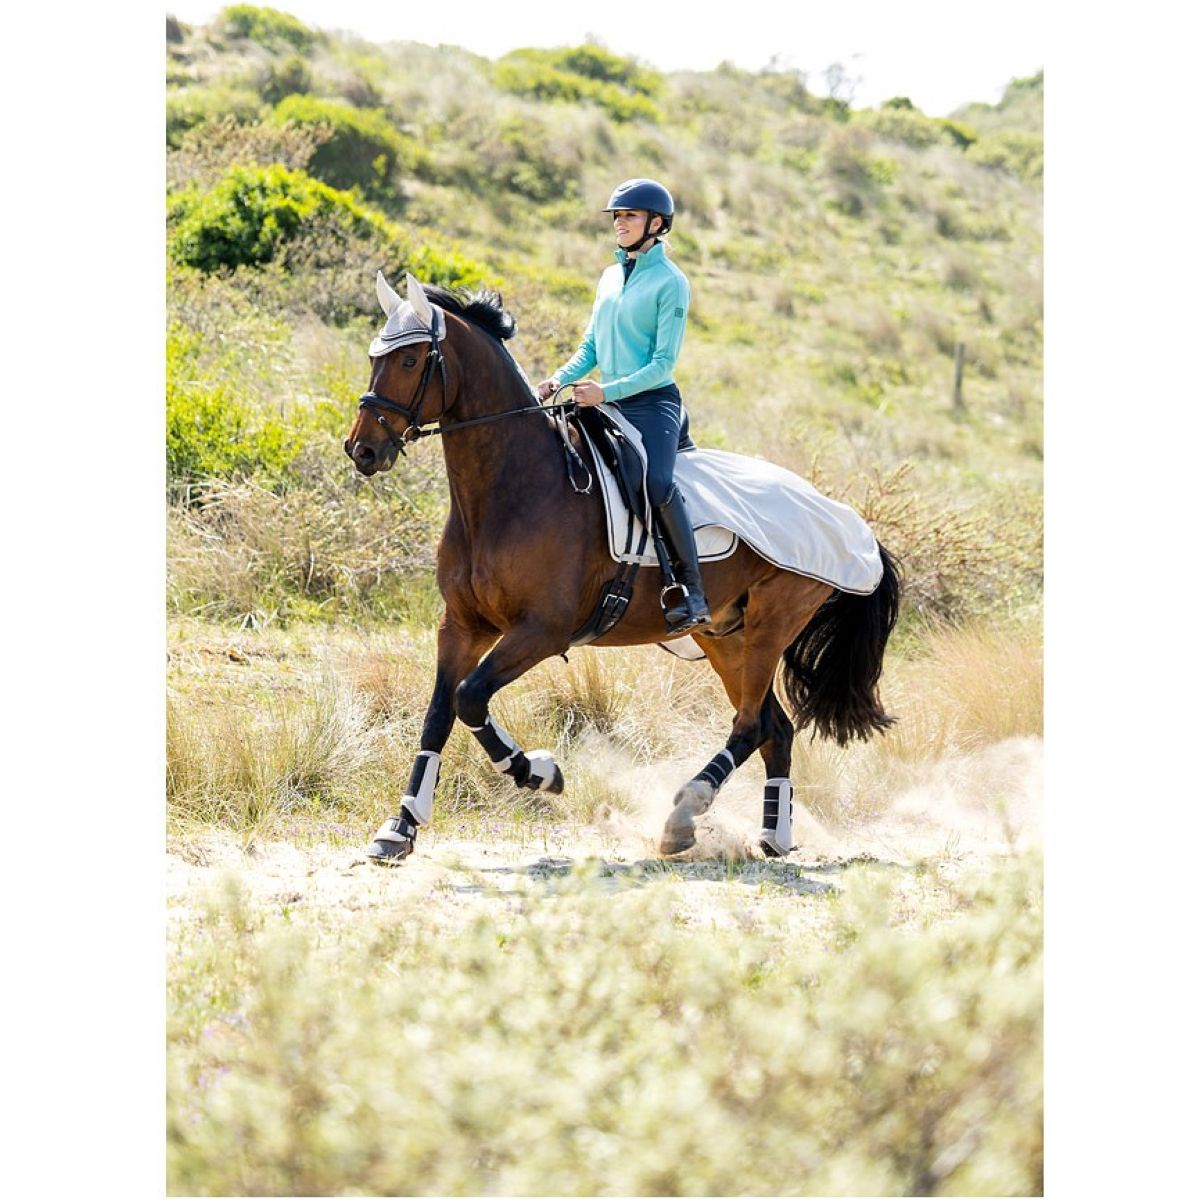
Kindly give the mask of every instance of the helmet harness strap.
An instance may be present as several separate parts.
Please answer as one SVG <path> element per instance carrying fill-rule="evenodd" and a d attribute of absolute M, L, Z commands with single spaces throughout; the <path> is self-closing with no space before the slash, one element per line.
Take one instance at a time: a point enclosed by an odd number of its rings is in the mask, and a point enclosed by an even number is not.
<path fill-rule="evenodd" d="M 656 216 L 660 218 L 660 225 L 662 222 L 661 214 L 650 211 L 646 218 L 643 235 L 634 245 L 628 247 L 624 247 L 627 253 L 632 252 L 639 252 L 647 241 L 652 239 L 657 241 L 657 233 L 650 233 L 650 224 Z"/>

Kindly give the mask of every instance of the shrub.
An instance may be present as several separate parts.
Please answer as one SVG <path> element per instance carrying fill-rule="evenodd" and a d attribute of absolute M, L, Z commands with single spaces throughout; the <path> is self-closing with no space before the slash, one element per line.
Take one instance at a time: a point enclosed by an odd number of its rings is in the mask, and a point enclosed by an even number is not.
<path fill-rule="evenodd" d="M 188 131 L 201 125 L 225 119 L 240 123 L 248 123 L 257 120 L 262 110 L 261 100 L 257 93 L 248 90 L 223 87 L 188 87 L 169 91 L 166 103 L 166 125 L 167 145 L 177 148 Z"/>
<path fill-rule="evenodd" d="M 331 136 L 313 155 L 311 171 L 330 185 L 340 188 L 360 187 L 369 192 L 377 192 L 386 187 L 397 165 L 412 168 L 425 158 L 415 143 L 399 134 L 381 110 L 360 109 L 340 102 L 293 94 L 279 101 L 271 118 L 279 125 L 322 126 L 330 130 Z"/>
<path fill-rule="evenodd" d="M 946 118 L 939 121 L 944 138 L 965 151 L 978 140 L 979 135 L 971 126 L 961 121 Z"/>
<path fill-rule="evenodd" d="M 268 617 L 281 621 L 312 616 L 311 604 L 320 604 L 329 618 L 372 611 L 383 617 L 403 616 L 403 583 L 415 572 L 432 573 L 438 534 L 445 520 L 441 463 L 430 459 L 415 461 L 381 490 L 358 481 L 336 442 L 327 435 L 328 463 L 322 470 L 316 446 L 288 465 L 288 478 L 303 471 L 306 484 L 280 489 L 263 470 L 243 472 L 241 481 L 231 472 L 209 472 L 231 482 L 208 481 L 188 489 L 189 504 L 170 511 L 169 598 L 175 611 L 205 613 L 211 617 L 264 623 Z M 341 412 L 340 438 L 349 430 L 350 418 Z M 302 431 L 308 422 L 298 419 L 297 428 Z"/>
<path fill-rule="evenodd" d="M 233 167 L 209 190 L 195 186 L 171 199 L 168 250 L 176 269 L 174 304 L 181 295 L 215 294 L 204 276 L 232 270 L 222 303 L 247 303 L 253 310 L 272 315 L 314 313 L 327 322 L 342 323 L 359 315 L 379 316 L 370 279 L 378 267 L 394 280 L 410 269 L 422 280 L 448 287 L 503 287 L 504 279 L 423 229 L 400 228 L 375 211 L 301 172 L 274 167 Z"/>
<path fill-rule="evenodd" d="M 779 889 L 778 917 L 730 903 L 696 914 L 693 892 L 726 886 L 691 863 L 664 877 L 658 869 L 583 868 L 549 881 L 530 870 L 502 904 L 485 874 L 469 875 L 458 863 L 428 888 L 431 907 L 463 877 L 484 894 L 467 916 L 449 926 L 441 906 L 423 921 L 364 911 L 368 901 L 314 902 L 309 886 L 289 909 L 274 878 L 269 901 L 231 884 L 178 928 L 169 973 L 167 1186 L 170 1194 L 371 1195 L 1040 1195 L 1043 1190 L 1043 926 L 1039 863 L 1032 856 L 1004 864 L 991 878 L 962 871 L 935 875 L 955 919 L 929 922 L 914 907 L 907 873 L 858 863 L 835 876 L 844 887 L 829 897 L 804 896 L 792 876 L 734 868 L 743 893 Z M 310 729 L 328 748 L 360 731 L 328 698 L 329 716 L 287 714 L 293 745 Z"/>
<path fill-rule="evenodd" d="M 879 137 L 920 148 L 936 144 L 943 139 L 940 123 L 925 116 L 917 110 L 892 107 L 886 107 L 881 111 L 866 111 L 855 113 L 852 119 L 852 123 L 870 130 Z"/>
<path fill-rule="evenodd" d="M 180 139 L 178 147 L 167 154 L 167 177 L 169 190 L 178 190 L 187 187 L 211 188 L 234 165 L 264 167 L 279 165 L 295 170 L 306 170 L 316 148 L 331 135 L 327 128 L 319 126 L 276 126 L 259 123 L 243 124 L 230 117 L 223 117 L 200 128 L 187 131 Z"/>
<path fill-rule="evenodd" d="M 358 204 L 350 194 L 338 191 L 304 173 L 276 165 L 268 167 L 233 167 L 217 185 L 205 193 L 193 188 L 174 197 L 168 212 L 174 226 L 167 245 L 173 261 L 207 271 L 271 261 L 283 243 L 299 238 L 314 221 L 330 222 L 360 236 L 376 235 L 385 241 L 390 233 L 386 221 Z"/>
<path fill-rule="evenodd" d="M 611 83 L 648 96 L 654 96 L 660 93 L 662 88 L 662 77 L 657 73 L 636 63 L 633 59 L 621 57 L 593 44 L 585 44 L 579 47 L 551 52 L 551 61 L 559 68 L 590 79 L 605 83 Z"/>
<path fill-rule="evenodd" d="M 230 36 L 250 39 L 268 47 L 283 42 L 302 52 L 311 50 L 318 36 L 294 16 L 269 7 L 261 7 L 243 4 L 226 7 L 217 18 L 218 27 Z"/>
<path fill-rule="evenodd" d="M 1030 183 L 1040 182 L 1043 176 L 1044 162 L 1043 139 L 1036 135 L 1013 130 L 1004 130 L 982 136 L 971 146 L 968 152 L 970 158 L 981 165 L 1004 170 Z"/>
<path fill-rule="evenodd" d="M 662 113 L 649 99 L 661 89 L 661 76 L 590 44 L 573 49 L 556 50 L 520 49 L 509 53 L 496 64 L 493 75 L 495 85 L 503 90 L 548 101 L 594 103 L 605 109 L 614 120 L 625 122 L 634 120 L 659 121 Z"/>
<path fill-rule="evenodd" d="M 280 483 L 300 450 L 299 435 L 274 419 L 262 419 L 232 385 L 200 366 L 201 336 L 176 324 L 168 332 L 166 363 L 166 434 L 168 487 L 171 495 L 179 496 L 191 482 L 213 477 L 231 480 L 255 477 L 273 486 Z"/>
<path fill-rule="evenodd" d="M 876 471 L 860 477 L 848 492 L 833 487 L 829 491 L 855 508 L 879 538 L 902 562 L 906 613 L 916 616 L 957 621 L 1021 607 L 1040 592 L 1042 581 L 1042 504 L 1040 495 L 1018 489 L 989 503 L 963 508 L 937 496 L 924 495 L 911 478 L 912 463 L 905 463 L 891 472 Z M 821 489 L 819 465 L 813 465 L 814 485 Z"/>
<path fill-rule="evenodd" d="M 306 61 L 298 55 L 293 55 L 280 62 L 272 62 L 268 67 L 266 77 L 260 85 L 260 93 L 266 102 L 273 105 L 277 104 L 289 95 L 309 93 L 312 86 L 312 75 Z"/>
<path fill-rule="evenodd" d="M 551 147 L 547 128 L 519 117 L 510 117 L 501 122 L 498 143 L 504 157 L 494 165 L 490 173 L 493 182 L 507 190 L 514 191 L 533 200 L 546 202 L 579 195 L 578 181 L 570 166 L 555 154 Z"/>
<path fill-rule="evenodd" d="M 871 154 L 869 150 L 869 136 L 863 128 L 837 129 L 827 140 L 823 156 L 825 173 L 833 185 L 833 204 L 839 210 L 851 216 L 861 216 L 867 207 L 877 203 L 881 188 L 894 181 L 899 167 L 894 160 Z"/>

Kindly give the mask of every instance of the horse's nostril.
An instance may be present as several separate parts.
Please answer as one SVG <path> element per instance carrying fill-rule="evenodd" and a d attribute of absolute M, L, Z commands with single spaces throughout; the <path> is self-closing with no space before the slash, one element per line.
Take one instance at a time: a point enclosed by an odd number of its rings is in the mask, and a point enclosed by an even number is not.
<path fill-rule="evenodd" d="M 372 463 L 376 457 L 374 449 L 368 445 L 359 442 L 354 445 L 352 453 L 352 457 L 357 464 L 364 465 Z"/>
<path fill-rule="evenodd" d="M 343 445 L 344 452 L 349 456 L 353 458 L 353 454 L 351 442 L 347 439 Z"/>

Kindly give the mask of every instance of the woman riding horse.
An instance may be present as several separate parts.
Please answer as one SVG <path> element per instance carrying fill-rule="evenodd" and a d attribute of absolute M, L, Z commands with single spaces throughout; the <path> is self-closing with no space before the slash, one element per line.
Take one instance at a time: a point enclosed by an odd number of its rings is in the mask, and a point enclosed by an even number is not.
<path fill-rule="evenodd" d="M 679 632 L 711 622 L 701 579 L 694 536 L 682 494 L 672 481 L 681 428 L 681 396 L 673 378 L 685 331 L 691 289 L 683 272 L 667 258 L 663 241 L 673 224 L 674 202 L 669 190 L 653 180 L 637 178 L 616 187 L 604 212 L 611 212 L 618 246 L 614 254 L 618 264 L 606 269 L 599 280 L 591 318 L 575 355 L 536 389 L 543 401 L 563 386 L 582 379 L 599 364 L 603 382 L 583 381 L 574 389 L 574 401 L 583 407 L 609 402 L 640 432 L 647 459 L 649 498 L 671 550 L 682 600 L 664 613 L 669 631 Z"/>
<path fill-rule="evenodd" d="M 561 438 L 504 343 L 516 326 L 494 293 L 462 298 L 409 278 L 406 304 L 380 274 L 376 288 L 388 322 L 370 347 L 371 377 L 344 447 L 358 471 L 368 476 L 390 469 L 417 438 L 442 434 L 450 507 L 438 554 L 437 580 L 445 605 L 438 631 L 437 671 L 413 769 L 396 814 L 382 824 L 366 852 L 373 862 L 394 867 L 413 852 L 419 827 L 431 821 L 443 750 L 455 721 L 462 720 L 498 770 L 520 787 L 557 794 L 565 784 L 552 750 L 523 750 L 489 710 L 493 696 L 537 664 L 567 651 L 611 579 L 612 565 L 601 495 L 577 487 L 564 467 Z M 777 565 L 744 541 L 708 568 L 708 593 L 716 622 L 695 631 L 736 712 L 726 744 L 677 793 L 659 843 L 664 854 L 682 852 L 696 843 L 696 818 L 707 810 L 732 772 L 759 750 L 766 768 L 760 841 L 764 854 L 785 855 L 793 847 L 791 757 L 795 730 L 809 728 L 842 744 L 877 733 L 892 724 L 877 695 L 884 651 L 898 612 L 899 579 L 890 557 L 856 515 L 853 534 L 825 548 L 866 571 L 846 577 L 836 561 L 815 576 Z M 661 578 L 652 570 L 638 577 L 621 621 L 591 644 L 599 647 L 662 643 Z M 794 727 L 774 687 L 777 678 L 795 714 Z"/>

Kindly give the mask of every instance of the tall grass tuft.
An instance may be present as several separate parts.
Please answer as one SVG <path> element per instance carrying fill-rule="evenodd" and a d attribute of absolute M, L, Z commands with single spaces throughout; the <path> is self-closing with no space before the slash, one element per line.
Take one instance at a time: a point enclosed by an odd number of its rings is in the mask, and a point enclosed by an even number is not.
<path fill-rule="evenodd" d="M 169 814 L 177 825 L 194 827 L 215 825 L 243 832 L 269 826 L 274 818 L 310 804 L 333 806 L 339 791 L 371 761 L 373 736 L 360 703 L 346 685 L 330 678 L 305 698 L 277 697 L 264 705 L 224 704 L 198 711 L 189 710 L 178 697 L 167 701 L 167 797 Z"/>

